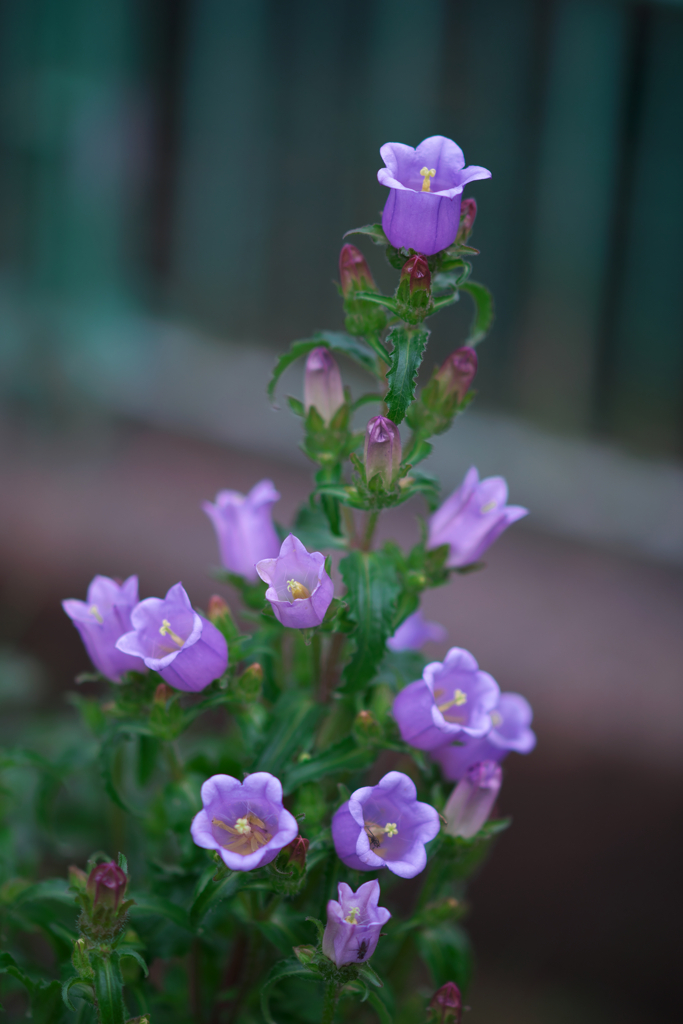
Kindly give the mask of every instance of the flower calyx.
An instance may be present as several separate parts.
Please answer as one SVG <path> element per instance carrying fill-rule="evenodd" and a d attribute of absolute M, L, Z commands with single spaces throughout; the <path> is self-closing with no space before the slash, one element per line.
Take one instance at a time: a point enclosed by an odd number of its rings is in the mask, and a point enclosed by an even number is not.
<path fill-rule="evenodd" d="M 398 315 L 406 322 L 413 325 L 420 324 L 433 311 L 434 303 L 432 296 L 432 287 L 431 274 L 427 259 L 422 254 L 416 254 L 408 259 L 404 264 L 401 271 L 401 276 L 395 297 Z"/>
<path fill-rule="evenodd" d="M 128 883 L 126 858 L 120 855 L 118 863 L 112 862 L 94 863 L 88 875 L 77 868 L 70 868 L 71 887 L 76 890 L 76 900 L 82 908 L 78 923 L 79 930 L 89 945 L 93 943 L 113 944 L 125 926 L 129 909 L 136 901 L 124 898 Z M 75 949 L 74 956 L 78 955 Z"/>

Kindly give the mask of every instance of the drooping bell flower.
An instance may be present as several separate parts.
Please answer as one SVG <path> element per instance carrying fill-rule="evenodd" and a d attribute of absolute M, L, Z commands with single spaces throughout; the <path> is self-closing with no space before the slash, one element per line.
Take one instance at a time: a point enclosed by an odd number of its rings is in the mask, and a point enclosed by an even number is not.
<path fill-rule="evenodd" d="M 392 713 L 398 724 L 403 741 L 421 750 L 431 750 L 464 737 L 483 737 L 491 728 L 491 712 L 497 703 L 500 691 L 493 677 L 481 670 L 472 654 L 464 649 L 454 647 L 449 650 L 443 663 L 433 662 L 425 667 L 422 678 L 408 685 L 395 697 Z"/>
<path fill-rule="evenodd" d="M 380 154 L 386 166 L 378 171 L 378 181 L 390 189 L 389 197 L 383 211 L 382 222 L 383 229 L 391 244 L 397 248 L 404 247 L 426 255 L 432 255 L 448 247 L 455 239 L 459 228 L 462 190 L 469 181 L 491 177 L 491 171 L 475 165 L 466 168 L 463 152 L 455 142 L 442 136 L 434 136 L 424 140 L 415 148 L 399 143 L 387 143 L 381 147 Z"/>
<path fill-rule="evenodd" d="M 141 659 L 122 652 L 116 646 L 117 639 L 131 629 L 131 611 L 138 602 L 138 576 L 132 576 L 121 584 L 110 578 L 98 575 L 94 577 L 88 588 L 86 602 L 70 598 L 62 602 L 62 607 L 76 627 L 92 662 L 96 669 L 113 682 L 119 683 L 123 674 L 129 671 L 145 672 L 145 666 Z"/>
<path fill-rule="evenodd" d="M 292 814 L 283 807 L 282 785 L 276 777 L 266 772 L 257 772 L 246 776 L 242 783 L 230 775 L 218 774 L 205 781 L 201 789 L 202 809 L 194 818 L 191 827 L 192 840 L 200 847 L 217 851 L 227 867 L 234 871 L 251 871 L 266 865 L 275 859 L 279 852 L 295 840 L 298 834 L 298 823 Z"/>
<path fill-rule="evenodd" d="M 131 613 L 132 631 L 125 634 L 117 641 L 118 650 L 142 658 L 147 667 L 159 673 L 168 684 L 178 690 L 189 692 L 201 691 L 211 682 L 224 674 L 228 663 L 228 649 L 224 636 L 212 623 L 195 612 L 181 582 L 169 589 L 164 599 L 148 598 L 138 603 Z"/>
<path fill-rule="evenodd" d="M 502 770 L 497 762 L 488 760 L 470 767 L 451 794 L 444 809 L 444 816 L 448 822 L 445 828 L 447 834 L 456 837 L 470 838 L 478 833 L 488 819 L 502 784 Z"/>
<path fill-rule="evenodd" d="M 486 735 L 480 738 L 457 737 L 464 745 L 447 745 L 431 751 L 430 756 L 439 763 L 446 779 L 456 781 L 462 778 L 470 767 L 481 761 L 491 761 L 500 762 L 512 751 L 523 754 L 531 753 L 536 744 L 536 736 L 530 727 L 533 717 L 531 705 L 524 697 L 516 693 L 506 692 L 501 694 L 497 703 L 490 713 L 492 727 Z"/>
<path fill-rule="evenodd" d="M 366 962 L 375 951 L 382 928 L 392 916 L 388 909 L 379 907 L 380 887 L 377 879 L 362 884 L 354 894 L 350 886 L 343 882 L 338 884 L 338 900 L 330 900 L 327 905 L 327 921 L 322 942 L 322 952 L 340 968 L 345 964 Z"/>
<path fill-rule="evenodd" d="M 201 506 L 213 523 L 217 536 L 222 564 L 226 569 L 251 581 L 257 580 L 255 565 L 261 559 L 274 556 L 279 549 L 279 541 L 272 520 L 272 506 L 280 497 L 271 480 L 262 480 L 254 486 L 246 496 L 236 491 L 222 490 L 216 496 L 215 503 L 205 502 Z"/>
<path fill-rule="evenodd" d="M 307 357 L 304 379 L 304 403 L 306 414 L 312 406 L 314 407 L 328 426 L 339 408 L 344 405 L 345 399 L 340 371 L 337 362 L 326 347 L 321 346 L 312 350 Z"/>
<path fill-rule="evenodd" d="M 411 878 L 420 873 L 426 865 L 425 844 L 439 834 L 440 822 L 438 812 L 428 804 L 418 801 L 416 788 L 412 780 L 404 773 L 393 771 L 385 775 L 377 785 L 359 788 L 337 811 L 332 819 L 332 836 L 337 854 L 348 867 L 363 871 L 370 871 L 385 867 L 400 877 Z"/>
<path fill-rule="evenodd" d="M 468 472 L 459 488 L 454 491 L 430 518 L 427 548 L 432 549 L 448 543 L 450 550 L 446 565 L 452 568 L 459 568 L 476 562 L 508 526 L 527 515 L 529 510 L 520 506 L 506 505 L 508 491 L 505 479 L 501 477 L 489 477 L 479 482 L 478 470 L 473 466 Z"/>
<path fill-rule="evenodd" d="M 400 434 L 398 428 L 391 420 L 384 416 L 379 415 L 370 419 L 366 428 L 364 448 L 364 460 L 366 476 L 368 483 L 378 474 L 385 489 L 391 489 L 394 485 L 398 476 L 402 455 Z"/>
<path fill-rule="evenodd" d="M 332 600 L 334 592 L 333 582 L 325 569 L 325 558 L 321 552 L 309 553 L 300 540 L 291 534 L 283 541 L 278 557 L 264 559 L 258 562 L 256 568 L 261 579 L 268 584 L 266 596 L 278 621 L 288 628 L 310 628 L 320 625 Z"/>
<path fill-rule="evenodd" d="M 406 618 L 393 635 L 387 641 L 387 646 L 391 651 L 418 650 L 428 641 L 437 642 L 443 642 L 447 635 L 447 630 L 440 623 L 426 621 L 423 617 L 419 609 Z"/>

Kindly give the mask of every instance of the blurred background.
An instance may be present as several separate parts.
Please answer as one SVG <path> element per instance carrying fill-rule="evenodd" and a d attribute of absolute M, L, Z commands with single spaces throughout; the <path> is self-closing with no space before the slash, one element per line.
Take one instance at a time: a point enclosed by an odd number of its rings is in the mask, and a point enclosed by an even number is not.
<path fill-rule="evenodd" d="M 380 144 L 445 134 L 494 177 L 466 188 L 478 201 L 476 277 L 494 289 L 498 322 L 482 346 L 475 408 L 439 443 L 428 467 L 454 487 L 470 464 L 508 477 L 512 499 L 533 511 L 492 549 L 487 570 L 427 595 L 425 608 L 508 689 L 524 693 L 535 704 L 539 747 L 532 757 L 509 759 L 502 809 L 515 819 L 473 890 L 470 920 L 480 965 L 467 1020 L 475 1024 L 630 1024 L 680 1021 L 680 852 L 683 824 L 683 3 L 606 0 L 350 0 L 343 4 L 305 0 L 0 0 L 0 726 L 6 741 L 55 717 L 70 729 L 64 696 L 88 661 L 58 601 L 83 596 L 91 576 L 140 574 L 142 595 L 159 594 L 181 577 L 198 605 L 215 589 L 206 572 L 217 559 L 211 528 L 198 506 L 223 486 L 244 490 L 269 475 L 283 494 L 276 516 L 285 524 L 306 492 L 309 476 L 293 416 L 269 409 L 263 392 L 276 351 L 315 329 L 343 325 L 334 280 L 343 232 L 378 219 L 387 192 L 376 182 Z M 464 301 L 434 320 L 426 370 L 462 342 L 471 314 Z M 386 529 L 409 543 L 419 507 L 388 515 Z M 394 287 L 381 251 L 362 243 L 380 284 Z M 285 377 L 282 392 L 300 391 L 300 366 Z M 355 390 L 365 382 L 343 367 Z M 40 743 L 58 742 L 41 726 Z"/>

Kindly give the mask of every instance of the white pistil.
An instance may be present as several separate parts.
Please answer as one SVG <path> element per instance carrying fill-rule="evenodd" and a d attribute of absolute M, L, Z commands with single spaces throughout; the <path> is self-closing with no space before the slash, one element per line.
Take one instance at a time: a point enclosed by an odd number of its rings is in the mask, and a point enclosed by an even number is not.
<path fill-rule="evenodd" d="M 348 923 L 354 925 L 358 923 L 358 918 L 360 914 L 360 907 L 351 907 L 348 914 L 346 915 L 345 920 Z"/>
<path fill-rule="evenodd" d="M 398 829 L 396 823 L 387 823 L 384 828 L 385 833 L 389 838 L 398 834 Z"/>
<path fill-rule="evenodd" d="M 174 632 L 168 619 L 163 619 L 162 625 L 159 629 L 160 636 L 168 635 L 173 642 L 181 649 L 185 641 L 176 633 Z"/>
<path fill-rule="evenodd" d="M 481 514 L 486 514 L 494 510 L 497 506 L 497 502 L 492 500 L 482 506 L 480 510 Z"/>
<path fill-rule="evenodd" d="M 95 617 L 99 624 L 103 624 L 103 618 L 100 613 L 97 605 L 93 604 L 88 609 L 91 614 Z"/>
<path fill-rule="evenodd" d="M 442 712 L 442 713 L 454 706 L 461 706 L 467 703 L 467 696 L 461 689 L 456 689 L 452 699 L 442 704 L 438 705 L 438 710 Z"/>
<path fill-rule="evenodd" d="M 430 192 L 430 179 L 434 177 L 436 173 L 436 169 L 430 169 L 425 166 L 420 170 L 420 174 L 423 178 L 422 192 Z"/>
<path fill-rule="evenodd" d="M 294 579 L 290 579 L 287 583 L 287 589 L 291 595 L 293 600 L 300 599 L 305 599 L 311 596 L 310 592 L 306 586 Z"/>

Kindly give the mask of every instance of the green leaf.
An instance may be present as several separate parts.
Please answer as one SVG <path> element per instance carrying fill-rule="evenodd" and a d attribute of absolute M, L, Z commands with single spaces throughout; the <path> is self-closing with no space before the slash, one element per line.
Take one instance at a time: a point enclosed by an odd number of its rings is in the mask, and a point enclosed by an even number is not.
<path fill-rule="evenodd" d="M 130 946 L 119 946 L 116 951 L 120 957 L 125 956 L 129 956 L 136 960 L 143 970 L 145 977 L 149 977 L 149 970 L 145 961 L 136 949 Z"/>
<path fill-rule="evenodd" d="M 92 1001 L 92 988 L 80 978 L 76 975 L 66 980 L 61 987 L 61 994 L 62 1000 L 67 1009 L 75 1012 L 76 1008 L 72 1003 L 70 997 L 70 989 L 76 985 L 82 986 L 88 993 Z"/>
<path fill-rule="evenodd" d="M 147 893 L 141 894 L 128 894 L 136 901 L 130 912 L 132 917 L 151 914 L 160 916 L 169 920 L 188 931 L 193 931 L 193 926 L 185 909 L 162 897 Z"/>
<path fill-rule="evenodd" d="M 209 912 L 213 910 L 219 903 L 235 894 L 246 880 L 243 878 L 244 872 L 231 872 L 217 882 L 210 881 L 197 896 L 189 911 L 189 918 L 192 926 L 196 927 L 200 925 Z"/>
<path fill-rule="evenodd" d="M 380 998 L 378 994 L 371 991 L 368 997 L 368 1001 L 373 1007 L 376 1010 L 382 1024 L 392 1024 L 392 1019 L 385 1005 Z"/>
<path fill-rule="evenodd" d="M 270 1013 L 269 1000 L 269 991 L 272 986 L 285 978 L 294 976 L 303 980 L 320 981 L 320 976 L 302 965 L 296 958 L 288 958 L 287 960 L 279 961 L 273 966 L 265 982 L 261 988 L 261 1007 L 264 1018 L 267 1024 L 277 1024 Z"/>
<path fill-rule="evenodd" d="M 299 510 L 292 528 L 293 532 L 309 550 L 318 551 L 325 549 L 345 549 L 348 545 L 346 538 L 333 534 L 330 529 L 328 519 L 323 510 L 318 506 L 313 507 L 309 504 L 305 504 Z"/>
<path fill-rule="evenodd" d="M 99 1019 L 102 1024 L 125 1024 L 127 1014 L 124 1007 L 122 990 L 123 984 L 118 964 L 113 957 L 92 952 L 91 961 L 95 974 L 93 985 L 95 990 Z"/>
<path fill-rule="evenodd" d="M 400 586 L 395 566 L 391 557 L 385 552 L 367 552 L 353 551 L 342 560 L 339 567 L 347 589 L 348 616 L 356 625 L 352 635 L 357 647 L 343 674 L 344 681 L 342 689 L 349 694 L 362 690 L 372 678 L 385 653 L 385 642 L 392 632 L 392 622 L 400 590 Z"/>
<path fill-rule="evenodd" d="M 56 878 L 43 880 L 28 888 L 22 890 L 16 898 L 16 906 L 32 901 L 47 900 L 54 900 L 70 906 L 74 906 L 74 893 L 69 890 L 69 883 L 64 879 Z"/>
<path fill-rule="evenodd" d="M 361 339 L 342 332 L 319 331 L 314 334 L 312 338 L 296 341 L 292 343 L 288 352 L 280 356 L 273 371 L 273 375 L 267 389 L 268 397 L 272 404 L 277 383 L 284 371 L 295 361 L 310 352 L 314 348 L 322 346 L 344 354 L 359 364 L 371 374 L 378 376 L 376 361 L 371 348 Z"/>
<path fill-rule="evenodd" d="M 297 748 L 304 746 L 312 734 L 319 719 L 324 712 L 324 706 L 315 703 L 300 691 L 286 691 L 278 700 L 273 709 L 273 723 L 266 737 L 266 743 L 252 771 L 267 771 L 278 776 L 284 765 Z"/>
<path fill-rule="evenodd" d="M 470 334 L 463 344 L 474 348 L 487 334 L 491 329 L 494 319 L 494 306 L 492 293 L 483 285 L 474 281 L 469 281 L 461 285 L 461 290 L 469 293 L 475 304 L 475 315 L 470 330 Z"/>
<path fill-rule="evenodd" d="M 409 405 L 413 401 L 417 376 L 430 332 L 425 328 L 411 328 L 397 325 L 390 333 L 388 339 L 394 345 L 390 356 L 391 364 L 386 376 L 390 386 L 385 398 L 388 408 L 388 417 L 398 425 L 404 418 Z"/>
<path fill-rule="evenodd" d="M 284 793 L 288 794 L 305 782 L 316 781 L 324 776 L 344 771 L 360 771 L 372 764 L 376 755 L 372 749 L 358 747 L 350 736 L 307 760 L 292 766 L 285 771 L 283 786 Z"/>
<path fill-rule="evenodd" d="M 354 234 L 360 234 L 368 237 L 372 240 L 374 244 L 381 246 L 387 246 L 389 242 L 380 223 L 366 225 L 357 229 L 352 229 L 346 232 L 343 236 L 344 238 Z"/>
<path fill-rule="evenodd" d="M 430 970 L 435 987 L 440 987 L 449 981 L 454 981 L 462 991 L 467 989 L 472 971 L 472 959 L 469 941 L 463 929 L 453 924 L 445 923 L 435 927 L 423 929 L 416 934 L 416 941 L 420 954 Z"/>

